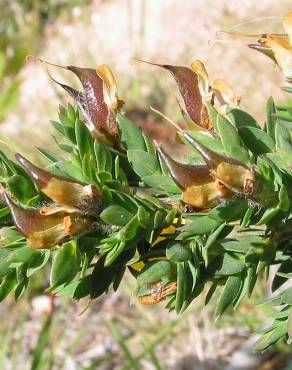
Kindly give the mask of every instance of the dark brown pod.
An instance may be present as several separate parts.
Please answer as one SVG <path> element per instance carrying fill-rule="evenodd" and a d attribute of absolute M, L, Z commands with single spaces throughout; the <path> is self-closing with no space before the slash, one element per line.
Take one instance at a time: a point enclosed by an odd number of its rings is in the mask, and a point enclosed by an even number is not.
<path fill-rule="evenodd" d="M 208 166 L 193 165 L 183 164 L 176 161 L 169 156 L 162 148 L 158 148 L 158 153 L 163 162 L 165 163 L 173 179 L 183 193 L 183 202 L 197 209 L 208 208 L 216 204 L 220 198 L 231 196 L 231 192 L 221 183 L 213 177 Z"/>
<path fill-rule="evenodd" d="M 160 64 L 138 60 L 151 65 L 160 67 L 170 71 L 174 78 L 176 82 L 179 89 L 181 95 L 184 101 L 187 112 L 189 116 L 196 124 L 201 125 L 201 113 L 204 106 L 202 101 L 202 97 L 199 89 L 198 82 L 198 78 L 195 72 L 191 69 L 187 67 L 181 66 L 177 66 L 164 64 Z"/>
<path fill-rule="evenodd" d="M 42 192 L 52 200 L 69 211 L 78 211 L 82 213 L 97 217 L 100 213 L 102 209 L 102 203 L 101 194 L 94 184 L 84 185 L 76 181 L 70 180 L 64 177 L 54 175 L 34 165 L 19 153 L 18 152 L 15 156 L 17 160 L 25 170 L 33 179 Z"/>
<path fill-rule="evenodd" d="M 27 238 L 27 243 L 32 247 L 38 249 L 48 249 L 61 244 L 75 237 L 95 229 L 95 222 L 89 219 L 83 217 L 77 214 L 68 213 L 65 211 L 58 208 L 53 212 L 43 214 L 41 209 L 23 207 L 17 204 L 10 198 L 6 192 L 3 192 L 3 199 L 10 210 L 13 221 L 18 230 Z"/>
<path fill-rule="evenodd" d="M 104 132 L 105 136 L 107 132 L 107 124 L 110 132 L 109 132 L 111 136 L 116 139 L 118 137 L 118 133 L 117 124 L 113 125 L 111 121 L 115 121 L 115 118 L 106 104 L 104 99 L 103 86 L 103 81 L 97 74 L 95 69 L 89 68 L 81 68 L 73 66 L 67 66 L 67 69 L 73 72 L 79 79 L 82 85 L 84 90 L 83 94 L 85 98 L 87 109 L 94 126 L 98 126 L 99 130 Z"/>
<path fill-rule="evenodd" d="M 83 87 L 83 92 L 78 91 L 71 87 L 57 81 L 49 74 L 52 80 L 60 86 L 74 98 L 85 119 L 85 123 L 94 138 L 115 148 L 121 150 L 118 127 L 116 120 L 116 115 L 122 106 L 124 102 L 118 98 L 116 82 L 113 73 L 107 65 L 99 65 L 96 69 L 90 68 L 82 68 L 74 66 L 65 66 L 57 65 L 42 61 L 47 64 L 62 68 L 73 72 L 79 79 Z"/>
<path fill-rule="evenodd" d="M 171 158 L 164 150 L 161 146 L 157 150 L 159 155 L 162 160 L 166 165 L 173 179 L 180 189 L 184 190 L 196 184 L 203 184 L 208 182 L 213 181 L 213 178 L 210 174 L 209 168 L 205 165 L 193 165 L 180 163 Z"/>
<path fill-rule="evenodd" d="M 252 193 L 254 187 L 255 177 L 253 169 L 238 160 L 221 155 L 209 149 L 200 143 L 187 133 L 183 133 L 183 135 L 188 142 L 199 152 L 205 161 L 210 170 L 210 172 L 214 178 L 224 185 L 233 192 L 246 194 L 247 195 Z"/>

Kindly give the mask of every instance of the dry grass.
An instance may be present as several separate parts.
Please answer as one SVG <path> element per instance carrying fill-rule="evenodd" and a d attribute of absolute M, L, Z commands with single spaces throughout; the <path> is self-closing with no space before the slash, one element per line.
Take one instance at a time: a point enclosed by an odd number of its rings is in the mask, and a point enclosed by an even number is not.
<path fill-rule="evenodd" d="M 45 347 L 39 369 L 71 370 L 76 369 L 132 369 L 131 358 L 138 369 L 207 370 L 220 370 L 228 366 L 232 355 L 250 335 L 250 328 L 260 321 L 259 312 L 249 309 L 245 313 L 245 324 L 240 313 L 234 323 L 225 319 L 221 324 L 214 325 L 212 308 L 204 306 L 200 298 L 186 313 L 179 317 L 164 310 L 163 306 L 143 306 L 133 301 L 131 279 L 125 282 L 119 292 L 100 299 L 92 305 L 83 315 L 79 315 L 87 302 L 72 303 L 62 298 L 56 298 L 50 327 L 49 340 Z M 46 296 L 36 296 L 35 298 L 21 301 L 17 304 L 11 302 L 1 306 L 1 316 L 10 318 L 1 322 L 0 331 L 2 342 L 0 357 L 4 364 L 4 370 L 17 369 L 30 369 L 35 349 L 40 340 L 38 336 L 50 306 L 50 298 Z"/>

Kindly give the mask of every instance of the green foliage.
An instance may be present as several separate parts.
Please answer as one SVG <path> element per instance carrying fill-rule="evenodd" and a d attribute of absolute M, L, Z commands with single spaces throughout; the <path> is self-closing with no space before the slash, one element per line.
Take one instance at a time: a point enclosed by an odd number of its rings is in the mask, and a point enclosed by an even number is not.
<path fill-rule="evenodd" d="M 148 300 L 153 303 L 165 300 L 167 309 L 181 313 L 203 292 L 209 289 L 206 302 L 219 293 L 219 298 L 215 312 L 216 319 L 250 297 L 258 280 L 268 277 L 271 266 L 278 265 L 278 273 L 274 278 L 273 289 L 277 290 L 292 277 L 291 247 L 292 185 L 291 167 L 292 129 L 292 113 L 289 108 L 277 107 L 270 97 L 267 107 L 266 125 L 262 129 L 250 115 L 238 109 L 231 109 L 224 116 L 213 109 L 213 116 L 215 129 L 214 133 L 190 132 L 195 140 L 207 149 L 225 156 L 217 158 L 230 164 L 229 157 L 242 161 L 244 170 L 252 168 L 255 174 L 254 186 L 250 194 L 237 191 L 223 202 L 218 201 L 205 212 L 186 208 L 181 200 L 184 189 L 179 188 L 163 164 L 151 139 L 129 119 L 118 113 L 117 122 L 123 151 L 109 146 L 92 137 L 80 116 L 79 109 L 71 105 L 59 108 L 59 121 L 51 122 L 57 132 L 56 143 L 61 151 L 60 156 L 44 148 L 37 148 L 48 162 L 47 170 L 54 175 L 69 179 L 75 186 L 92 185 L 102 199 L 102 209 L 92 214 L 82 210 L 63 208 L 68 214 L 64 220 L 76 213 L 80 218 L 93 221 L 95 226 L 85 233 L 77 234 L 48 250 L 31 249 L 30 238 L 26 238 L 16 229 L 6 201 L 1 202 L 0 215 L 1 232 L 0 265 L 0 301 L 13 292 L 16 300 L 24 293 L 32 276 L 45 268 L 50 270 L 50 280 L 48 288 L 55 294 L 68 296 L 74 299 L 86 298 L 92 300 L 111 290 L 117 290 L 127 269 L 137 281 L 137 295 L 141 301 Z M 0 152 L 0 176 L 2 185 L 17 203 L 40 209 L 49 201 L 44 189 L 38 186 L 8 153 Z M 280 340 L 286 340 L 290 343 L 292 332 L 292 293 L 290 287 L 268 302 L 281 308 L 275 312 L 274 323 L 263 334 L 255 346 L 256 350 L 262 351 Z M 121 340 L 119 333 L 113 323 L 108 323 L 133 367 L 135 362 Z M 43 343 L 47 340 L 46 324 L 44 324 Z M 199 157 L 198 153 L 191 153 L 190 158 Z"/>

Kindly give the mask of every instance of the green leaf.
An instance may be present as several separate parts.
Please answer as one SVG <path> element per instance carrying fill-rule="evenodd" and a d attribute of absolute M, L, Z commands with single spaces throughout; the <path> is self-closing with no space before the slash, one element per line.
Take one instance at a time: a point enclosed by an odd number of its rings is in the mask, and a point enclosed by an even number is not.
<path fill-rule="evenodd" d="M 289 93 L 292 93 L 292 88 L 289 86 L 285 86 L 280 88 L 282 89 L 282 90 Z"/>
<path fill-rule="evenodd" d="M 257 273 L 257 266 L 258 265 L 254 264 L 252 265 L 251 265 L 247 272 L 248 285 L 247 290 L 248 297 L 251 297 L 252 293 L 257 281 L 258 276 Z"/>
<path fill-rule="evenodd" d="M 2 302 L 8 295 L 15 286 L 16 284 L 16 277 L 15 272 L 13 272 L 7 276 L 2 282 L 0 286 L 0 302 Z"/>
<path fill-rule="evenodd" d="M 61 135 L 65 136 L 65 132 L 64 128 L 62 124 L 56 121 L 51 120 L 50 122 L 57 132 L 58 131 Z"/>
<path fill-rule="evenodd" d="M 119 265 L 121 266 L 116 266 L 115 277 L 114 275 L 113 286 L 113 290 L 116 291 L 117 291 L 126 271 L 126 266 Z"/>
<path fill-rule="evenodd" d="M 10 265 L 14 264 L 25 263 L 29 262 L 35 258 L 39 253 L 39 252 L 32 248 L 27 246 L 21 248 L 19 248 L 12 252 L 8 259 L 8 261 Z"/>
<path fill-rule="evenodd" d="M 170 176 L 166 175 L 150 175 L 152 176 L 148 176 L 142 177 L 142 181 L 147 185 L 155 189 L 159 190 L 163 192 L 175 194 L 179 194 L 182 192 L 181 191 L 174 182 Z"/>
<path fill-rule="evenodd" d="M 49 345 L 50 336 L 51 322 L 51 316 L 49 315 L 44 319 L 42 327 L 37 339 L 36 343 L 37 343 L 35 348 L 33 349 L 32 354 L 32 364 L 30 370 L 36 370 L 40 369 L 40 366 L 42 362 L 42 358 L 44 357 L 44 353 L 48 347 Z"/>
<path fill-rule="evenodd" d="M 292 145 L 291 137 L 289 129 L 286 126 L 282 121 L 278 120 L 276 124 L 275 130 L 275 134 L 276 146 L 278 152 L 280 148 L 281 149 L 285 151 L 291 151 Z"/>
<path fill-rule="evenodd" d="M 233 125 L 223 116 L 219 114 L 217 121 L 217 129 L 222 141 L 224 149 L 225 149 L 226 153 L 230 155 L 230 156 L 243 162 L 249 162 L 249 155 L 247 151 L 241 146 L 241 141 L 237 131 Z"/>
<path fill-rule="evenodd" d="M 239 133 L 245 145 L 254 153 L 258 155 L 270 152 L 273 152 L 275 149 L 275 144 L 272 138 L 264 131 L 260 129 L 248 126 L 243 126 L 239 128 Z"/>
<path fill-rule="evenodd" d="M 276 117 L 278 122 L 281 122 L 285 127 L 286 125 L 287 129 L 291 129 L 292 127 L 292 121 L 291 112 L 291 108 L 287 107 L 286 111 L 278 114 L 275 114 L 275 118 Z"/>
<path fill-rule="evenodd" d="M 183 262 L 192 259 L 192 253 L 188 244 L 176 241 L 169 243 L 166 250 L 166 254 L 167 258 L 175 262 Z"/>
<path fill-rule="evenodd" d="M 16 301 L 23 295 L 28 285 L 29 279 L 27 278 L 26 273 L 27 268 L 26 264 L 24 264 L 22 265 L 17 267 L 16 271 L 17 283 L 15 287 L 15 289 L 14 296 Z"/>
<path fill-rule="evenodd" d="M 114 205 L 108 207 L 100 214 L 100 218 L 106 223 L 119 226 L 124 226 L 130 221 L 133 216 L 134 215 L 124 208 L 120 206 Z"/>
<path fill-rule="evenodd" d="M 52 172 L 60 176 L 68 177 L 69 178 L 74 179 L 83 183 L 86 182 L 90 182 L 84 175 L 82 172 L 81 168 L 78 167 L 71 162 L 69 161 L 61 161 L 63 162 L 58 162 L 48 168 L 48 171 Z"/>
<path fill-rule="evenodd" d="M 251 245 L 246 242 L 238 240 L 232 240 L 226 239 L 221 241 L 220 240 L 220 245 L 225 250 L 231 252 L 242 253 L 244 254 L 248 252 L 251 247 Z"/>
<path fill-rule="evenodd" d="M 147 263 L 139 273 L 137 277 L 137 282 L 139 287 L 141 287 L 147 284 L 149 284 L 159 280 L 164 277 L 170 275 L 172 271 L 172 267 L 170 262 L 168 261 L 152 261 Z"/>
<path fill-rule="evenodd" d="M 146 228 L 148 225 L 150 220 L 150 216 L 149 214 L 142 205 L 140 206 L 139 206 L 137 214 L 138 220 L 140 224 L 143 228 Z"/>
<path fill-rule="evenodd" d="M 29 277 L 35 273 L 37 271 L 41 269 L 46 265 L 49 260 L 51 254 L 50 250 L 44 250 L 46 251 L 42 251 L 35 256 L 30 262 L 27 269 L 27 277 Z"/>
<path fill-rule="evenodd" d="M 212 124 L 216 131 L 217 131 L 217 118 L 219 113 L 218 112 L 214 106 L 213 104 L 209 103 L 206 104 L 207 108 L 208 114 L 212 123 Z"/>
<path fill-rule="evenodd" d="M 50 280 L 51 282 L 51 286 L 55 287 L 60 285 L 64 283 L 69 283 L 75 276 L 78 272 L 80 268 L 80 258 L 78 250 L 75 241 L 69 242 L 64 244 L 58 251 L 53 261 L 51 272 L 51 276 Z"/>
<path fill-rule="evenodd" d="M 127 245 L 126 244 L 124 241 L 120 241 L 122 242 L 117 242 L 109 251 L 106 255 L 104 266 L 107 267 L 113 264 L 114 261 L 124 252 Z"/>
<path fill-rule="evenodd" d="M 157 158 L 147 152 L 140 150 L 129 150 L 127 154 L 129 162 L 131 163 L 135 172 L 142 178 L 148 176 L 155 175 L 159 175 L 160 173 L 160 167 Z"/>
<path fill-rule="evenodd" d="M 230 201 L 224 204 L 220 204 L 214 208 L 208 213 L 208 217 L 220 221 L 225 221 L 229 222 L 239 220 L 243 218 L 247 209 L 248 205 L 247 201 L 245 200 L 238 200 L 234 201 Z"/>
<path fill-rule="evenodd" d="M 187 296 L 189 292 L 189 287 L 191 286 L 190 281 L 190 277 L 188 276 L 188 272 L 186 268 L 187 265 L 183 262 L 179 262 L 176 264 L 177 268 L 177 282 L 176 299 L 175 310 L 177 314 L 178 314 L 183 311 L 184 311 L 184 306 L 187 302 Z"/>
<path fill-rule="evenodd" d="M 259 128 L 259 126 L 257 122 L 251 115 L 246 112 L 236 108 L 231 108 L 230 110 L 229 108 L 227 115 L 229 119 L 233 122 L 236 127 L 239 128 L 244 126 L 248 126 L 256 128 Z"/>
<path fill-rule="evenodd" d="M 289 209 L 290 202 L 289 200 L 289 196 L 286 188 L 282 183 L 281 189 L 280 187 L 279 197 L 279 201 L 278 208 L 279 208 L 284 211 L 288 211 Z"/>
<path fill-rule="evenodd" d="M 112 169 L 112 157 L 107 146 L 95 140 L 94 143 L 94 150 L 97 166 L 98 172 L 107 172 L 111 173 Z"/>
<path fill-rule="evenodd" d="M 67 296 L 71 298 L 73 298 L 74 294 L 74 292 L 78 284 L 78 281 L 74 281 L 74 279 L 71 283 L 67 284 L 63 284 L 54 289 L 53 292 L 56 296 L 60 297 L 63 296 Z"/>
<path fill-rule="evenodd" d="M 256 351 L 261 352 L 265 350 L 272 345 L 277 342 L 284 337 L 287 333 L 287 323 L 285 322 L 279 322 L 279 323 L 276 327 L 269 331 L 263 334 L 261 338 L 256 342 L 253 348 L 255 352 Z"/>
<path fill-rule="evenodd" d="M 165 218 L 163 226 L 166 227 L 170 226 L 170 224 L 171 226 L 177 213 L 177 210 L 175 209 L 171 209 L 167 214 Z"/>
<path fill-rule="evenodd" d="M 292 287 L 290 287 L 288 288 L 281 293 L 281 298 L 283 302 L 287 304 L 292 305 Z"/>
<path fill-rule="evenodd" d="M 134 239 L 137 235 L 137 234 L 140 229 L 141 225 L 137 215 L 135 215 L 120 231 L 119 234 L 120 240 L 124 242 Z"/>
<path fill-rule="evenodd" d="M 53 153 L 47 149 L 42 148 L 40 147 L 36 147 L 37 150 L 47 159 L 51 162 L 56 163 L 54 162 L 59 162 L 59 158 Z"/>
<path fill-rule="evenodd" d="M 84 123 L 77 119 L 75 122 L 75 134 L 77 145 L 80 155 L 82 159 L 86 154 L 90 154 L 92 141 L 90 134 Z"/>
<path fill-rule="evenodd" d="M 211 247 L 215 242 L 220 235 L 223 229 L 225 228 L 226 224 L 227 223 L 221 223 L 215 230 L 210 233 L 208 237 L 204 246 L 205 249 L 207 249 Z"/>
<path fill-rule="evenodd" d="M 266 130 L 269 136 L 275 141 L 275 132 L 276 120 L 274 115 L 276 112 L 276 110 L 274 102 L 273 97 L 270 97 L 268 100 L 266 107 Z"/>
<path fill-rule="evenodd" d="M 292 336 L 292 308 L 289 309 L 287 324 L 287 330 L 289 338 L 291 338 Z"/>
<path fill-rule="evenodd" d="M 288 279 L 292 278 L 292 265 L 290 259 L 286 260 L 288 261 L 283 261 L 280 266 L 275 276 L 274 277 L 272 284 L 272 289 L 273 293 L 275 291 L 287 281 L 287 279 Z"/>
<path fill-rule="evenodd" d="M 248 226 L 251 221 L 253 215 L 254 215 L 256 208 L 254 207 L 251 207 L 247 208 L 246 212 L 243 218 L 242 217 L 241 227 L 243 227 L 243 228 Z"/>
<path fill-rule="evenodd" d="M 161 210 L 157 210 L 159 211 L 156 211 L 155 216 L 154 214 L 153 227 L 156 229 L 160 228 L 163 224 L 165 219 L 165 212 L 162 212 Z"/>
<path fill-rule="evenodd" d="M 1 208 L 0 211 L 0 218 L 2 218 L 6 216 L 10 213 L 10 211 L 8 207 L 3 207 L 5 208 Z"/>
<path fill-rule="evenodd" d="M 258 221 L 257 225 L 262 225 L 266 224 L 272 220 L 275 216 L 277 216 L 280 211 L 281 210 L 277 207 L 274 207 L 266 209 L 260 220 Z"/>
<path fill-rule="evenodd" d="M 150 154 L 153 154 L 151 155 L 156 156 L 156 149 L 152 141 L 148 136 L 149 135 L 145 134 L 142 130 L 142 134 L 145 142 L 146 147 L 146 151 Z"/>
<path fill-rule="evenodd" d="M 89 295 L 90 293 L 91 279 L 91 275 L 87 275 L 79 280 L 77 283 L 76 287 L 73 294 L 73 298 L 77 300 L 81 299 Z"/>
<path fill-rule="evenodd" d="M 217 139 L 213 138 L 215 137 L 208 133 L 204 133 L 197 131 L 188 131 L 188 133 L 192 136 L 199 142 L 208 148 L 211 149 L 216 152 L 219 153 L 223 154 L 225 151 L 225 150 L 221 141 Z"/>
<path fill-rule="evenodd" d="M 239 289 L 241 285 L 241 276 L 239 275 L 232 275 L 234 276 L 229 276 L 227 280 L 216 307 L 215 314 L 216 321 L 220 316 L 221 316 L 228 307 L 233 301 L 237 295 Z"/>
<path fill-rule="evenodd" d="M 179 237 L 184 238 L 196 235 L 201 235 L 210 233 L 213 229 L 217 228 L 222 222 L 208 217 L 209 216 L 202 216 L 204 217 L 199 217 L 193 221 L 182 228 L 183 231 Z"/>
<path fill-rule="evenodd" d="M 142 150 L 142 151 L 146 150 L 146 147 L 144 139 L 142 132 L 142 130 L 137 126 L 129 119 L 123 115 L 119 114 L 117 116 L 117 121 L 119 126 L 120 136 L 121 142 L 126 149 L 129 150 Z"/>
<path fill-rule="evenodd" d="M 10 177 L 9 178 L 6 183 L 10 192 L 14 195 L 16 199 L 23 203 L 27 203 L 27 202 L 36 192 L 33 186 L 31 181 L 28 180 L 22 176 L 18 175 L 14 175 Z"/>
<path fill-rule="evenodd" d="M 218 276 L 234 275 L 242 271 L 246 268 L 245 263 L 240 257 L 240 256 L 232 252 L 225 252 L 224 254 L 215 258 L 208 267 L 209 272 L 210 271 L 214 271 L 215 275 Z"/>
<path fill-rule="evenodd" d="M 9 250 L 5 249 L 6 248 L 1 248 L 0 251 L 0 279 L 1 279 L 7 275 L 11 270 L 9 266 L 9 260 L 8 262 L 9 254 L 10 256 Z"/>
<path fill-rule="evenodd" d="M 107 291 L 114 278 L 115 272 L 115 267 L 113 266 L 104 266 L 105 259 L 105 255 L 99 258 L 99 259 L 96 263 L 93 270 L 91 277 L 90 286 L 90 296 L 92 299 L 96 298 L 102 294 L 106 291 Z"/>

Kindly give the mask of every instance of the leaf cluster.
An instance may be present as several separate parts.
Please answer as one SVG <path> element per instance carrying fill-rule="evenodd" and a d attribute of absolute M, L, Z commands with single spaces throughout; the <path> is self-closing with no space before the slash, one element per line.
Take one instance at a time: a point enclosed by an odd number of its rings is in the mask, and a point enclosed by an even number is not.
<path fill-rule="evenodd" d="M 206 304 L 214 297 L 218 297 L 215 312 L 216 320 L 228 309 L 237 307 L 245 299 L 250 298 L 259 279 L 268 279 L 272 265 L 278 265 L 278 271 L 273 280 L 273 290 L 278 290 L 292 275 L 291 248 L 292 216 L 292 155 L 292 111 L 290 107 L 276 105 L 271 97 L 266 106 L 266 123 L 262 128 L 253 117 L 238 108 L 229 108 L 224 115 L 212 105 L 208 109 L 214 132 L 188 131 L 198 145 L 219 155 L 219 161 L 242 168 L 252 168 L 255 174 L 255 183 L 251 195 L 243 194 L 232 184 L 233 195 L 204 210 L 186 208 L 182 202 L 183 192 L 159 154 L 153 141 L 125 115 L 117 112 L 116 120 L 123 151 L 105 144 L 93 137 L 81 118 L 79 109 L 71 105 L 59 107 L 59 121 L 51 121 L 56 133 L 54 140 L 60 151 L 60 156 L 48 149 L 37 148 L 48 162 L 46 170 L 52 175 L 85 185 L 94 185 L 102 198 L 102 209 L 100 213 L 86 215 L 94 220 L 95 228 L 89 230 L 49 249 L 32 249 L 26 238 L 14 227 L 15 219 L 3 199 L 0 210 L 1 237 L 0 260 L 0 301 L 13 292 L 16 299 L 22 296 L 34 274 L 45 268 L 50 272 L 49 286 L 44 285 L 57 296 L 66 295 L 78 300 L 82 298 L 94 299 L 111 290 L 117 290 L 127 269 L 137 281 L 136 295 L 141 303 L 150 304 L 165 301 L 167 309 L 181 313 L 199 296 L 206 292 Z M 0 151 L 0 177 L 2 185 L 15 201 L 27 207 L 51 207 L 50 199 L 29 175 L 10 155 Z M 281 339 L 291 339 L 291 287 L 278 294 L 269 302 L 280 307 L 273 316 L 275 322 L 266 330 L 256 346 L 256 350 L 263 350 Z M 188 162 L 206 159 L 191 147 Z M 238 162 L 230 162 L 230 157 Z"/>

